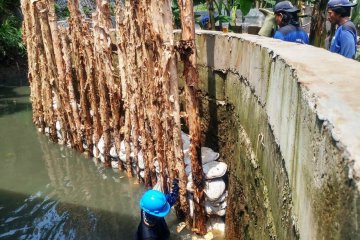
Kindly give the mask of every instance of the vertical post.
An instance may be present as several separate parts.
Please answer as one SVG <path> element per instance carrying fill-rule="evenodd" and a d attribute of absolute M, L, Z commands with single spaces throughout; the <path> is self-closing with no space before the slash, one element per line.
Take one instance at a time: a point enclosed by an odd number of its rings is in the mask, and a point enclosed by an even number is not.
<path fill-rule="evenodd" d="M 194 190 L 194 204 L 193 231 L 199 234 L 206 234 L 206 218 L 204 204 L 204 193 L 203 189 L 204 185 L 204 179 L 201 158 L 201 141 L 200 137 L 201 131 L 200 124 L 198 100 L 198 74 L 196 68 L 196 57 L 195 34 L 195 25 L 193 9 L 193 1 L 191 0 L 183 1 L 185 0 L 178 0 L 181 15 L 182 35 L 181 33 L 182 38 L 178 48 L 181 58 L 184 63 L 184 70 L 186 98 L 186 108 L 189 122 L 190 138 L 191 143 L 190 146 L 190 151 L 192 174 Z"/>

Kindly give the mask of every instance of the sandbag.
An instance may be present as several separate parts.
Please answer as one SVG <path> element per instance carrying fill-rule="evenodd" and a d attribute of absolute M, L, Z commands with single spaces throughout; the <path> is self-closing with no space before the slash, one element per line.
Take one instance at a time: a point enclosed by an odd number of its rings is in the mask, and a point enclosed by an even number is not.
<path fill-rule="evenodd" d="M 203 169 L 205 176 L 206 179 L 211 179 L 218 178 L 224 176 L 227 170 L 227 164 L 223 162 L 212 161 L 203 165 Z"/>
<path fill-rule="evenodd" d="M 192 172 L 191 165 L 190 164 L 185 167 L 185 172 L 188 177 Z"/>
<path fill-rule="evenodd" d="M 110 149 L 110 156 L 114 158 L 117 158 L 118 156 L 118 154 L 117 154 L 115 146 L 112 146 Z"/>
<path fill-rule="evenodd" d="M 192 181 L 190 182 L 191 181 L 187 182 L 186 189 L 188 191 L 192 193 L 194 192 L 193 186 L 193 182 Z"/>
<path fill-rule="evenodd" d="M 120 151 L 125 154 L 126 152 L 125 143 L 124 139 L 122 142 L 121 140 L 120 147 Z M 134 146 L 133 143 L 130 142 L 130 146 L 131 152 L 134 150 Z"/>
<path fill-rule="evenodd" d="M 206 147 L 201 147 L 202 164 L 204 164 L 217 160 L 219 156 L 219 153 L 215 152 L 210 148 Z"/>
<path fill-rule="evenodd" d="M 144 152 L 140 151 L 138 153 L 138 165 L 140 169 L 144 169 L 144 164 L 143 153 Z"/>
<path fill-rule="evenodd" d="M 266 9 L 260 8 L 259 11 L 261 11 L 266 17 L 264 21 L 264 23 L 260 30 L 259 29 L 258 35 L 262 36 L 271 37 L 272 37 L 276 28 L 275 16 L 274 13 Z"/>
<path fill-rule="evenodd" d="M 189 155 L 186 156 L 184 153 L 184 161 L 185 165 L 190 165 L 191 163 L 191 161 Z"/>
<path fill-rule="evenodd" d="M 95 158 L 99 158 L 101 153 L 98 151 L 97 152 L 97 148 L 94 144 L 93 149 L 93 155 Z"/>
<path fill-rule="evenodd" d="M 213 215 L 224 216 L 226 212 L 226 202 L 224 202 L 224 204 L 218 206 L 214 206 L 209 203 L 210 202 L 205 202 L 205 210 L 208 215 Z"/>
<path fill-rule="evenodd" d="M 103 153 L 104 155 L 104 149 L 105 143 L 104 142 L 104 138 L 102 135 L 100 139 L 99 140 L 99 141 L 97 145 L 98 149 L 102 155 Z"/>
<path fill-rule="evenodd" d="M 218 231 L 224 233 L 225 231 L 225 222 L 223 218 L 224 217 L 215 216 L 211 216 L 208 220 L 206 226 L 207 224 L 207 230 L 210 231 Z"/>
<path fill-rule="evenodd" d="M 190 139 L 189 135 L 188 135 L 183 132 L 181 132 L 181 136 L 183 145 L 183 148 L 184 150 L 189 149 L 190 143 Z"/>
<path fill-rule="evenodd" d="M 205 186 L 204 191 L 207 197 L 210 201 L 215 201 L 221 197 L 225 190 L 225 183 L 223 179 L 215 179 L 213 180 L 205 181 Z"/>
<path fill-rule="evenodd" d="M 217 199 L 212 201 L 207 198 L 206 199 L 206 200 L 211 202 L 214 206 L 220 205 L 222 202 L 226 201 L 226 199 L 228 195 L 228 191 L 226 191 Z"/>

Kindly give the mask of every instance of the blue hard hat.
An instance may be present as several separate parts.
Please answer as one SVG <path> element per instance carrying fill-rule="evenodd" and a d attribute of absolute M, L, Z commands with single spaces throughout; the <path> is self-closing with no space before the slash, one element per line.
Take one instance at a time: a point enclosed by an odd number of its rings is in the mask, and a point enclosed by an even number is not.
<path fill-rule="evenodd" d="M 357 3 L 353 3 L 348 0 L 330 0 L 327 5 L 329 8 L 342 7 L 353 7 L 357 5 Z"/>
<path fill-rule="evenodd" d="M 162 192 L 155 190 L 147 190 L 143 195 L 140 201 L 140 206 L 142 210 L 151 215 L 158 217 L 164 217 L 168 214 L 170 210 L 170 206 L 165 196 Z"/>
<path fill-rule="evenodd" d="M 297 12 L 301 11 L 298 8 L 294 7 L 292 3 L 289 1 L 283 1 L 278 3 L 274 6 L 274 10 L 275 14 L 277 12 L 288 12 L 290 13 Z"/>

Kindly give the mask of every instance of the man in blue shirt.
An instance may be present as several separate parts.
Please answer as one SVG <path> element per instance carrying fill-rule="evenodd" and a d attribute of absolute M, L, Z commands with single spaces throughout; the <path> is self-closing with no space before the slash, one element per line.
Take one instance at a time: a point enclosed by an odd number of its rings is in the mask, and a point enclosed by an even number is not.
<path fill-rule="evenodd" d="M 351 7 L 357 6 L 357 4 L 349 2 L 349 0 L 330 0 L 328 3 L 328 19 L 332 24 L 336 24 L 338 27 L 333 38 L 331 42 L 330 49 L 331 52 L 337 53 L 345 57 L 350 58 L 354 58 L 356 53 L 357 47 L 357 32 L 355 26 L 349 19 L 351 11 Z"/>
<path fill-rule="evenodd" d="M 279 28 L 275 33 L 274 38 L 279 39 L 290 42 L 294 42 L 304 44 L 309 44 L 309 40 L 308 35 L 299 25 L 299 19 L 297 13 L 300 11 L 295 7 L 293 6 L 291 2 L 287 1 L 283 1 L 276 4 L 274 8 L 275 21 Z"/>

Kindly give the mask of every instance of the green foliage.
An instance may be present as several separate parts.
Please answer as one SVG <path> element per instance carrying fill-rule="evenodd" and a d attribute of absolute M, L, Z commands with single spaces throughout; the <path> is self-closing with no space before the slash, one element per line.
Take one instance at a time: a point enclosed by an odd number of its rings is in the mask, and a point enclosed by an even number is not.
<path fill-rule="evenodd" d="M 177 0 L 172 0 L 172 4 L 171 8 L 172 8 L 173 19 L 174 27 L 178 29 L 181 28 L 180 11 L 179 6 L 177 2 Z"/>
<path fill-rule="evenodd" d="M 10 62 L 15 59 L 20 58 L 24 56 L 26 51 L 23 42 L 22 44 L 21 21 L 21 17 L 19 8 L 20 4 L 20 0 L 1 0 L 0 3 L 0 62 Z"/>
<path fill-rule="evenodd" d="M 352 20 L 356 27 L 357 25 L 357 28 L 360 28 L 360 4 L 359 4 L 353 9 L 352 14 Z"/>
<path fill-rule="evenodd" d="M 58 19 L 61 20 L 66 18 L 70 16 L 70 12 L 67 6 L 63 8 L 62 8 L 57 4 L 55 4 L 55 12 Z"/>
<path fill-rule="evenodd" d="M 82 10 L 86 17 L 91 18 L 92 11 L 91 8 L 88 7 L 88 6 L 84 6 L 83 5 Z"/>

